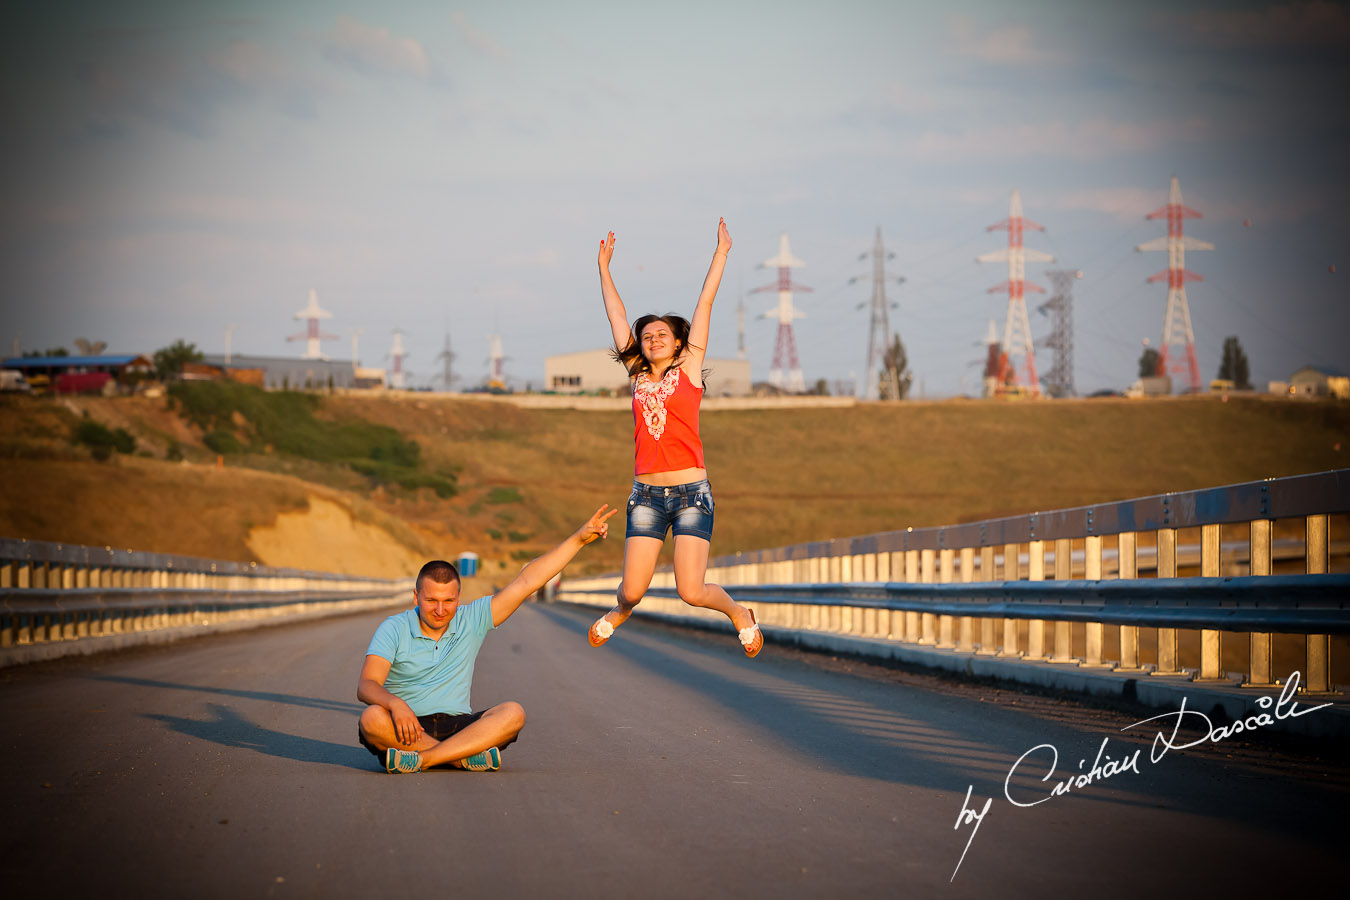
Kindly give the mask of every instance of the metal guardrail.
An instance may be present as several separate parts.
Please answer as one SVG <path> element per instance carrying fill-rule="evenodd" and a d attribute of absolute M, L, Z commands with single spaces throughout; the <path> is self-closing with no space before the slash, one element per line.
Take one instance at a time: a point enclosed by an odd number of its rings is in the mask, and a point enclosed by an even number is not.
<path fill-rule="evenodd" d="M 789 604 L 798 606 L 841 607 L 939 615 L 1033 619 L 1195 629 L 1220 626 L 1221 630 L 1263 630 L 1275 633 L 1305 633 L 1312 630 L 1350 634 L 1350 575 L 1249 577 L 1216 580 L 1191 578 L 1096 582 L 1066 581 L 947 584 L 850 584 L 734 586 L 736 599 L 761 604 Z M 677 590 L 652 589 L 650 595 L 678 599 Z"/>
<path fill-rule="evenodd" d="M 754 608 L 762 624 L 846 632 L 981 654 L 1102 667 L 1107 625 L 1118 639 L 1116 669 L 1222 681 L 1221 631 L 1238 631 L 1247 638 L 1246 684 L 1274 687 L 1273 634 L 1305 634 L 1306 689 L 1330 692 L 1330 635 L 1345 633 L 1350 582 L 1330 573 L 1330 516 L 1350 512 L 1350 469 L 1333 471 L 935 528 L 911 529 L 734 554 L 710 559 L 708 577 Z M 1247 577 L 1220 578 L 1225 549 L 1222 526 L 1247 525 Z M 610 604 L 620 575 L 566 581 L 561 597 Z M 1199 529 L 1199 578 L 1177 578 L 1180 529 Z M 1181 669 L 1178 636 L 1181 629 L 1200 630 L 1199 670 Z M 1278 520 L 1302 520 L 1303 546 L 1296 553 L 1288 540 L 1277 551 L 1272 526 Z M 660 598 L 679 597 L 671 568 L 659 569 L 648 594 Z M 1157 628 L 1156 661 L 1144 665 L 1140 659 L 1139 628 Z M 1140 578 L 1140 535 L 1151 537 L 1156 578 Z M 1304 575 L 1273 575 L 1276 556 L 1303 562 Z M 1114 548 L 1115 572 L 1104 570 Z M 1028 620 L 1024 644 L 1018 625 Z"/>
<path fill-rule="evenodd" d="M 365 591 L 295 590 L 245 593 L 216 590 L 145 589 L 0 592 L 0 648 L 5 650 L 86 639 L 251 620 L 274 619 L 300 614 L 332 613 L 386 605 L 389 598 L 400 592 L 392 587 L 380 592 Z M 0 655 L 0 666 L 7 662 Z"/>
<path fill-rule="evenodd" d="M 0 589 L 15 588 L 20 589 L 110 587 L 158 587 L 241 589 L 262 587 L 279 590 L 297 589 L 305 583 L 324 582 L 346 585 L 392 585 L 392 580 L 304 570 L 169 554 L 7 538 L 0 538 Z"/>
<path fill-rule="evenodd" d="M 362 608 L 410 589 L 413 580 L 374 578 L 135 551 L 0 538 L 0 649 L 220 623 Z"/>

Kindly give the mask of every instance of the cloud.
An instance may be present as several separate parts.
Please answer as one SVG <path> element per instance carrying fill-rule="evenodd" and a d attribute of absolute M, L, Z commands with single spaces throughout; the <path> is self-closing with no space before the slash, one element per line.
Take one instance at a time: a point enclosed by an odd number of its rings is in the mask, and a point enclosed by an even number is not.
<path fill-rule="evenodd" d="M 145 122 L 198 138 L 211 138 L 217 133 L 216 122 L 222 110 L 248 103 L 270 102 L 284 113 L 301 118 L 312 117 L 320 93 L 310 78 L 255 42 L 237 41 L 191 58 L 173 52 L 156 52 L 128 46 L 110 46 L 77 67 L 77 80 L 85 87 L 87 110 L 81 134 L 87 139 L 101 140 L 128 137 L 132 122 Z"/>
<path fill-rule="evenodd" d="M 1200 233 L 1218 223 L 1251 221 L 1261 225 L 1285 225 L 1306 220 L 1325 210 L 1331 209 L 1333 204 L 1326 191 L 1299 185 L 1266 185 L 1256 191 L 1247 191 L 1241 196 L 1208 197 L 1203 195 L 1203 184 L 1194 190 L 1188 190 L 1188 182 L 1183 173 L 1181 184 L 1186 205 L 1203 213 L 1203 223 L 1193 226 Z M 1054 210 L 1099 212 L 1109 215 L 1122 222 L 1142 222 L 1146 215 L 1168 203 L 1168 184 L 1161 178 L 1157 184 L 1149 186 L 1090 187 L 1044 195 L 1036 201 L 1038 207 Z"/>
<path fill-rule="evenodd" d="M 1072 211 L 1085 211 L 1105 213 L 1125 222 L 1135 222 L 1167 202 L 1167 187 L 1161 183 L 1151 188 L 1129 187 L 1086 188 L 1050 196 L 1043 201 L 1047 208 Z"/>
<path fill-rule="evenodd" d="M 536 252 L 521 253 L 498 257 L 496 261 L 498 265 L 509 268 L 555 268 L 563 261 L 563 254 L 555 248 L 547 248 Z"/>
<path fill-rule="evenodd" d="M 230 43 L 215 59 L 215 66 L 220 72 L 242 85 L 258 86 L 266 79 L 275 78 L 278 67 L 274 61 L 259 44 L 252 41 L 242 40 Z"/>
<path fill-rule="evenodd" d="M 1294 184 L 1281 185 L 1266 184 L 1237 196 L 1224 195 L 1216 200 L 1200 196 L 1193 202 L 1190 194 L 1186 195 L 1187 205 L 1198 206 L 1209 222 L 1228 222 L 1251 221 L 1254 227 L 1284 226 L 1308 222 L 1323 214 L 1339 215 L 1339 207 L 1332 192 L 1321 185 Z"/>
<path fill-rule="evenodd" d="M 1305 49 L 1310 48 L 1343 50 L 1350 42 L 1350 10 L 1345 5 L 1324 0 L 1273 4 L 1263 9 L 1231 10 L 1215 9 L 1184 13 L 1159 13 L 1156 18 L 1157 24 L 1168 33 L 1185 37 L 1189 42 L 1217 49 L 1238 50 Z"/>
<path fill-rule="evenodd" d="M 1007 208 L 1009 197 L 1009 191 L 1004 188 L 962 188 L 952 192 L 943 193 L 955 199 L 957 203 L 968 206 L 994 209 Z"/>
<path fill-rule="evenodd" d="M 962 131 L 927 131 L 902 145 L 902 150 L 914 158 L 937 161 L 966 161 L 1034 156 L 1095 160 L 1154 149 L 1161 146 L 1199 142 L 1212 137 L 1216 130 L 1210 121 L 1202 116 L 1182 120 L 1159 120 L 1137 123 L 1098 118 L 1075 124 L 1058 121 L 1041 124 L 1034 123 L 986 126 Z"/>
<path fill-rule="evenodd" d="M 247 95 L 271 100 L 282 112 L 295 118 L 308 119 L 314 117 L 322 91 L 314 78 L 255 42 L 242 40 L 232 42 L 210 60 L 210 66 L 217 75 L 230 79 Z"/>
<path fill-rule="evenodd" d="M 238 194 L 204 193 L 179 193 L 167 194 L 153 200 L 147 209 L 151 216 L 191 225 L 260 228 L 279 225 L 292 226 L 356 226 L 362 221 L 360 217 L 341 208 L 319 207 L 279 194 L 253 196 Z"/>
<path fill-rule="evenodd" d="M 929 112 L 936 108 L 937 104 L 932 96 L 916 91 L 911 87 L 898 82 L 893 82 L 884 86 L 882 92 L 882 101 L 885 108 L 893 112 L 908 114 Z"/>
<path fill-rule="evenodd" d="M 481 54 L 503 62 L 511 61 L 510 54 L 493 38 L 471 25 L 466 15 L 461 11 L 452 12 L 451 20 L 467 45 Z"/>
<path fill-rule="evenodd" d="M 808 201 L 813 198 L 813 192 L 807 188 L 796 186 L 789 186 L 770 191 L 765 199 L 769 205 L 780 206 L 794 205 Z"/>
<path fill-rule="evenodd" d="M 236 80 L 231 73 L 218 67 L 216 58 L 185 59 L 175 54 L 122 52 L 119 48 L 79 67 L 78 78 L 85 86 L 90 107 L 84 131 L 85 136 L 103 138 L 126 134 L 128 123 L 139 119 L 191 137 L 206 138 L 214 136 L 216 115 L 224 107 L 252 93 L 251 87 Z"/>
<path fill-rule="evenodd" d="M 424 81 L 432 80 L 434 73 L 433 64 L 422 44 L 412 38 L 396 37 L 388 29 L 369 26 L 349 16 L 341 15 L 328 37 L 324 52 L 329 59 L 348 66 L 365 75 L 401 77 Z"/>
<path fill-rule="evenodd" d="M 1025 25 L 1005 25 L 982 30 L 971 17 L 960 15 L 955 15 L 950 18 L 950 31 L 958 52 L 982 62 L 1005 65 L 1044 65 L 1062 62 L 1065 58 L 1062 54 L 1037 46 L 1032 29 Z"/>

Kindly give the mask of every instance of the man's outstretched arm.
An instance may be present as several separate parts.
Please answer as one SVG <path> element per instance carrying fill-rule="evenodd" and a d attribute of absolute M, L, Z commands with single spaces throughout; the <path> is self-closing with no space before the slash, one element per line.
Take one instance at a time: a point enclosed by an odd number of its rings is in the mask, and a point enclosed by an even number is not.
<path fill-rule="evenodd" d="M 609 504 L 604 504 L 579 529 L 557 546 L 527 564 L 507 586 L 492 597 L 491 606 L 494 627 L 499 625 L 512 615 L 526 598 L 540 589 L 566 566 L 585 545 L 607 536 L 608 528 L 607 520 L 617 513 L 618 509 L 606 511 Z"/>

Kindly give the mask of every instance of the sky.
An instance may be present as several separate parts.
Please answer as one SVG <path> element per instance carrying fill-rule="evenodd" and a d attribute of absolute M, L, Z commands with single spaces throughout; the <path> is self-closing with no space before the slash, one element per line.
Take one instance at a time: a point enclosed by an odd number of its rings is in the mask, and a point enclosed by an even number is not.
<path fill-rule="evenodd" d="M 1145 280 L 1166 266 L 1166 254 L 1134 251 L 1166 230 L 1148 219 L 1177 175 L 1187 205 L 1204 213 L 1185 229 L 1216 248 L 1187 254 L 1189 303 L 1202 379 L 1216 376 L 1225 337 L 1239 337 L 1258 387 L 1312 363 L 1350 372 L 1350 171 L 1350 103 L 1350 6 L 1342 2 L 859 2 L 643 2 L 339 3 L 300 0 L 83 3 L 17 1 L 0 38 L 0 349 L 38 350 L 104 340 L 110 352 L 150 352 L 181 338 L 206 351 L 254 354 L 300 355 L 295 314 L 317 290 L 330 358 L 351 359 L 354 328 L 363 365 L 386 366 L 394 328 L 403 331 L 410 385 L 431 385 L 448 335 L 459 389 L 486 380 L 490 335 L 500 333 L 513 386 L 542 385 L 545 356 L 604 347 L 610 341 L 595 264 L 599 239 L 615 231 L 614 278 L 631 314 L 692 311 L 725 216 L 734 244 L 714 313 L 709 356 L 735 356 L 740 301 L 753 380 L 767 380 L 774 352 L 776 293 L 751 293 L 777 276 L 761 266 L 786 232 L 799 259 L 795 340 L 806 383 L 861 381 L 869 344 L 872 244 L 880 227 L 888 260 L 890 315 L 923 397 L 977 394 L 988 322 L 1005 329 L 1007 264 L 974 262 L 1008 238 L 986 227 L 1006 218 L 1012 190 L 1044 232 L 1027 230 L 1025 245 L 1055 255 L 1055 263 L 1027 263 L 1028 281 L 1050 288 L 1045 269 L 1073 268 L 1074 378 L 1078 393 L 1123 388 L 1136 377 L 1143 340 L 1161 343 L 1167 286 Z M 1032 338 L 1043 343 L 1051 323 L 1036 307 L 1050 296 L 1028 292 Z M 1042 346 L 1035 357 L 1043 374 L 1055 356 Z"/>

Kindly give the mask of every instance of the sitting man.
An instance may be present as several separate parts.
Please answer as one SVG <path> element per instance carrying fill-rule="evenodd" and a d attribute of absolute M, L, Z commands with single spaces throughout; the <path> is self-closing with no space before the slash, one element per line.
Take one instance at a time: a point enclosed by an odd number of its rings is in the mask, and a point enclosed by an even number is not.
<path fill-rule="evenodd" d="M 583 546 L 608 534 L 607 520 L 619 510 L 606 511 L 606 503 L 578 530 L 559 545 L 529 563 L 503 590 L 461 606 L 459 573 L 451 563 L 438 560 L 427 563 L 420 571 L 414 589 L 415 608 L 387 618 L 377 629 L 369 645 L 357 686 L 357 698 L 369 705 L 359 719 L 358 740 L 380 759 L 389 773 L 411 773 L 443 764 L 476 771 L 495 770 L 500 767 L 500 750 L 514 741 L 526 721 L 523 708 L 517 702 L 505 702 L 473 714 L 469 705 L 474 662 L 487 632 L 509 618 L 525 600 L 558 574 Z"/>

